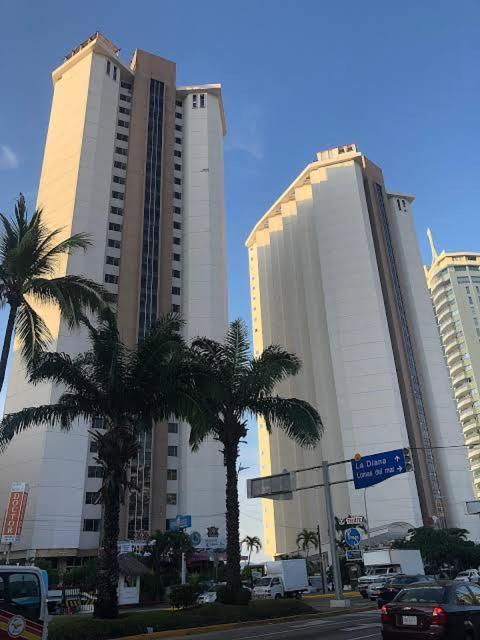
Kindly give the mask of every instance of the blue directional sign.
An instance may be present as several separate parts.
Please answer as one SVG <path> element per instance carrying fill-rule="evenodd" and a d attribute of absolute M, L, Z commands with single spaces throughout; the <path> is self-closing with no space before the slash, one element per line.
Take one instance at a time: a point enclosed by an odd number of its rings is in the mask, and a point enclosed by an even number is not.
<path fill-rule="evenodd" d="M 360 531 L 356 528 L 350 528 L 345 531 L 345 540 L 346 544 L 350 547 L 356 547 L 360 543 L 361 537 Z"/>
<path fill-rule="evenodd" d="M 356 489 L 365 488 L 384 481 L 394 476 L 405 473 L 407 471 L 405 462 L 404 451 L 400 449 L 364 456 L 356 460 L 351 461 L 353 475 L 354 485 Z"/>
<path fill-rule="evenodd" d="M 177 531 L 185 529 L 191 527 L 191 515 L 177 515 L 175 519 L 170 519 L 169 528 L 173 531 Z"/>

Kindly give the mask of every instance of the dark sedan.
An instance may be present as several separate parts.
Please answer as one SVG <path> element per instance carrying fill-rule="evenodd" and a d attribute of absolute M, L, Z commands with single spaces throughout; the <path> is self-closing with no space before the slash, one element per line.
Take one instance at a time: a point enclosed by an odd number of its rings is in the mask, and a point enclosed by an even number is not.
<path fill-rule="evenodd" d="M 480 640 L 480 586 L 474 584 L 456 583 L 449 581 L 434 581 L 436 582 L 416 583 L 402 590 L 391 603 L 383 605 L 381 612 L 383 640 L 425 640 L 429 639 L 454 640 Z"/>
<path fill-rule="evenodd" d="M 398 594 L 398 593 L 408 585 L 415 583 L 429 581 L 433 579 L 421 574 L 415 575 L 403 575 L 393 578 L 387 583 L 379 588 L 376 593 L 377 603 L 380 609 L 385 604 L 392 601 Z"/>

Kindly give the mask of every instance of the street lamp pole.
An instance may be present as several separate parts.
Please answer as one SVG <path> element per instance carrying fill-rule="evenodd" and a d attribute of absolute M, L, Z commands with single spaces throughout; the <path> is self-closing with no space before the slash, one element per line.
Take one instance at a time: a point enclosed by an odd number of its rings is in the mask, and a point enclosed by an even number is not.
<path fill-rule="evenodd" d="M 369 545 L 370 547 L 370 528 L 368 515 L 367 500 L 367 488 L 365 488 L 364 491 L 364 500 L 365 516 L 367 528 L 367 537 Z"/>

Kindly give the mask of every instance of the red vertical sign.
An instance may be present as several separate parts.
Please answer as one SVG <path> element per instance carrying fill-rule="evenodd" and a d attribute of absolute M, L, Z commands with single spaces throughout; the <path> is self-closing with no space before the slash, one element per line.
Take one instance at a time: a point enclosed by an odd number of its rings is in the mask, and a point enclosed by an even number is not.
<path fill-rule="evenodd" d="M 11 489 L 7 510 L 3 527 L 1 539 L 2 543 L 10 543 L 18 541 L 22 530 L 28 496 L 29 486 L 25 483 L 13 483 Z"/>

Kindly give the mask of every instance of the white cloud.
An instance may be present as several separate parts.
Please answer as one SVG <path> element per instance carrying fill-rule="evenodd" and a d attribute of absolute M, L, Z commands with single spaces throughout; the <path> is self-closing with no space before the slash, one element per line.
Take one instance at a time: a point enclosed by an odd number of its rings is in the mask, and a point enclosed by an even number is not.
<path fill-rule="evenodd" d="M 249 106 L 240 112 L 237 119 L 233 121 L 233 125 L 229 129 L 226 141 L 226 147 L 227 151 L 238 151 L 243 152 L 251 156 L 258 161 L 262 160 L 264 156 L 263 128 L 261 124 L 263 120 L 263 111 L 259 108 L 255 106 Z"/>
<path fill-rule="evenodd" d="M 18 154 L 6 145 L 0 143 L 0 170 L 5 170 L 14 169 L 19 166 L 19 159 Z"/>

